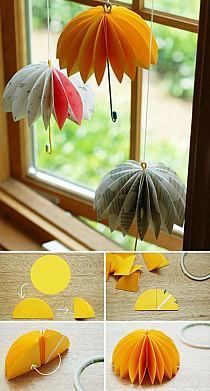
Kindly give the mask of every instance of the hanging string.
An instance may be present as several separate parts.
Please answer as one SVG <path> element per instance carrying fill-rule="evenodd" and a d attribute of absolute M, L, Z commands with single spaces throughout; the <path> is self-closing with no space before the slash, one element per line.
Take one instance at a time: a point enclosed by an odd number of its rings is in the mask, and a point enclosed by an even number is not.
<path fill-rule="evenodd" d="M 52 66 L 50 58 L 50 0 L 46 0 L 47 2 L 47 29 L 48 33 L 47 44 L 48 62 L 49 67 L 51 67 Z M 48 144 L 46 144 L 46 151 L 48 154 L 52 154 L 52 136 L 51 125 L 49 122 L 48 135 Z"/>
<path fill-rule="evenodd" d="M 145 162 L 146 158 L 146 150 L 147 140 L 148 124 L 149 104 L 150 83 L 151 69 L 150 64 L 151 66 L 152 48 L 153 31 L 154 13 L 154 0 L 151 0 L 152 3 L 150 4 L 152 5 L 151 10 L 151 31 L 150 35 L 149 54 L 149 66 L 147 83 L 147 87 L 146 106 L 145 127 L 144 139 L 143 156 L 143 161 L 141 164 L 141 166 L 143 170 L 147 168 L 147 163 Z M 137 249 L 138 239 L 138 227 L 134 246 L 134 251 L 138 250 Z"/>
<path fill-rule="evenodd" d="M 48 39 L 48 46 L 47 50 L 48 56 L 48 63 L 50 60 L 50 0 L 47 0 L 47 23 Z"/>
<path fill-rule="evenodd" d="M 151 32 L 150 37 L 149 56 L 149 66 L 147 82 L 147 87 L 146 102 L 146 106 L 145 125 L 144 140 L 143 155 L 143 159 L 145 163 L 146 157 L 146 152 L 147 140 L 148 126 L 149 108 L 149 104 L 150 86 L 150 82 L 151 70 L 150 63 L 151 65 L 152 49 L 153 30 L 154 14 L 154 0 L 151 0 L 152 7 L 151 8 Z"/>
<path fill-rule="evenodd" d="M 107 61 L 108 79 L 109 94 L 110 102 L 110 108 L 111 118 L 113 122 L 116 122 L 117 120 L 117 112 L 113 110 L 112 93 L 111 82 L 110 65 L 108 59 Z M 112 9 L 112 5 L 110 1 L 111 0 L 106 0 L 106 3 L 104 5 L 104 11 L 107 13 L 111 13 Z"/>

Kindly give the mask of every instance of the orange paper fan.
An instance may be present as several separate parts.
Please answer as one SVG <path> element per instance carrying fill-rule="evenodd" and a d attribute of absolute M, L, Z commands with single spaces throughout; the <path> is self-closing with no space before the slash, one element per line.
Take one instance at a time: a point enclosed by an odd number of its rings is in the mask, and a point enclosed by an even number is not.
<path fill-rule="evenodd" d="M 137 14 L 130 10 L 120 6 L 113 6 L 108 2 L 102 6 L 98 6 L 83 12 L 68 22 L 60 36 L 57 47 L 57 56 L 61 68 L 67 68 L 68 74 L 71 75 L 79 71 L 84 82 L 94 73 L 99 86 L 103 78 L 107 62 L 111 64 L 113 70 L 120 83 L 125 72 L 129 76 L 131 80 L 134 80 L 137 66 L 148 69 L 151 63 L 154 64 L 157 62 L 158 49 L 156 41 L 152 34 L 152 42 L 151 40 L 151 30 L 145 21 Z"/>
<path fill-rule="evenodd" d="M 162 383 L 164 376 L 170 379 L 176 374 L 180 363 L 179 353 L 174 343 L 167 335 L 160 331 L 154 330 L 148 330 L 140 329 L 129 334 L 119 341 L 115 348 L 113 355 L 113 362 L 114 372 L 122 378 L 128 378 L 131 383 L 137 382 L 141 385 L 147 373 L 152 384 L 154 384 L 156 378 L 161 383 Z"/>

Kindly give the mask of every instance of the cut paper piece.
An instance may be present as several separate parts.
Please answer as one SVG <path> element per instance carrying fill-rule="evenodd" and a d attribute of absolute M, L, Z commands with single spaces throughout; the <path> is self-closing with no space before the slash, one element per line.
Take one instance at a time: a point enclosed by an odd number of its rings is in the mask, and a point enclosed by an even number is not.
<path fill-rule="evenodd" d="M 116 287 L 116 289 L 133 292 L 137 292 L 138 290 L 139 284 L 140 272 L 138 271 L 135 272 L 127 276 L 122 276 L 118 281 Z"/>
<path fill-rule="evenodd" d="M 151 63 L 154 64 L 157 62 L 158 50 L 157 44 L 149 26 L 139 15 L 124 7 L 116 6 L 109 4 L 104 4 L 104 6 L 97 6 L 89 9 L 78 15 L 67 23 L 59 38 L 57 48 L 57 56 L 61 68 L 67 68 L 69 76 L 79 71 L 84 82 L 88 80 L 94 72 L 96 80 L 99 86 L 104 76 L 107 61 L 111 64 L 114 73 L 119 82 L 121 82 L 125 73 L 134 81 L 137 66 L 149 69 Z"/>
<path fill-rule="evenodd" d="M 143 257 L 147 267 L 148 271 L 152 271 L 166 266 L 170 264 L 169 263 L 165 256 L 159 253 L 142 253 Z"/>
<path fill-rule="evenodd" d="M 93 309 L 91 305 L 85 300 L 81 298 L 74 298 L 74 318 L 77 319 L 84 319 L 95 318 L 95 314 Z"/>
<path fill-rule="evenodd" d="M 5 366 L 5 371 L 7 379 L 10 380 L 31 371 L 34 365 L 38 368 L 54 359 L 54 358 L 68 350 L 70 343 L 69 339 L 65 336 L 54 330 L 50 330 L 40 331 L 36 330 L 23 335 L 16 340 L 12 345 L 9 350 L 6 357 Z"/>
<path fill-rule="evenodd" d="M 121 260 L 119 254 L 111 253 L 107 253 L 106 256 L 106 281 L 108 281 L 109 275 L 115 272 L 116 271 L 119 264 Z"/>
<path fill-rule="evenodd" d="M 136 302 L 135 306 L 135 310 L 138 311 L 178 311 L 179 307 L 175 298 L 166 290 L 155 288 L 156 289 L 151 289 L 144 292 L 139 296 Z"/>
<path fill-rule="evenodd" d="M 147 165 L 145 162 L 140 162 L 129 160 L 113 169 L 105 175 L 98 187 L 95 194 L 94 207 L 97 212 L 98 221 L 108 218 L 108 222 L 111 232 L 119 228 L 125 236 L 129 232 L 133 221 L 135 221 L 140 239 L 143 240 L 149 227 L 154 231 L 156 239 L 158 238 L 161 228 L 171 234 L 175 224 L 182 227 L 184 222 L 185 210 L 186 188 L 182 183 L 175 172 L 163 163 L 151 163 Z"/>
<path fill-rule="evenodd" d="M 132 384 L 137 382 L 141 385 L 148 374 L 151 384 L 154 384 L 156 378 L 161 384 L 165 376 L 169 379 L 176 375 L 180 364 L 180 358 L 179 353 L 172 339 L 162 332 L 157 330 L 146 330 L 140 329 L 130 333 L 119 341 L 114 350 L 112 358 L 114 373 L 120 376 L 121 379 L 129 379 Z"/>
<path fill-rule="evenodd" d="M 129 275 L 131 272 L 133 265 L 134 262 L 136 258 L 136 255 L 131 255 L 126 258 L 122 259 L 120 259 L 120 261 L 116 270 L 114 274 L 116 276 Z"/>
<path fill-rule="evenodd" d="M 44 301 L 40 299 L 34 298 L 27 298 L 17 304 L 13 312 L 13 318 L 16 319 L 53 319 L 54 317 L 53 312 L 50 306 Z"/>
<path fill-rule="evenodd" d="M 69 283 L 71 275 L 71 271 L 69 265 L 64 259 L 59 256 L 55 255 L 45 255 L 36 260 L 31 269 L 31 280 L 35 288 L 39 291 L 46 294 L 56 294 L 65 290 Z"/>

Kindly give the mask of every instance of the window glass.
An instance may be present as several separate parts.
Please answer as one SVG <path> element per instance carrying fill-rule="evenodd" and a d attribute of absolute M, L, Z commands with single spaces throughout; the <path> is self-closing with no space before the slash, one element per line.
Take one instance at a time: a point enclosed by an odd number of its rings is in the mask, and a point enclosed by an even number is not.
<path fill-rule="evenodd" d="M 188 1 L 178 0 L 154 0 L 154 8 L 157 10 L 181 16 L 195 19 L 199 19 L 200 0 L 192 0 Z M 151 8 L 152 2 L 152 0 L 145 0 L 145 4 L 144 2 L 146 8 Z"/>
<path fill-rule="evenodd" d="M 151 73 L 151 80 L 149 100 L 148 132 L 147 135 L 147 160 L 157 161 L 158 160 L 167 163 L 171 168 L 176 170 L 181 179 L 186 183 L 187 177 L 189 150 L 191 126 L 192 108 L 192 100 L 194 84 L 195 66 L 197 42 L 197 34 L 155 24 L 154 31 L 159 47 L 159 57 L 157 65 L 153 66 Z M 145 119 L 147 84 L 148 76 L 147 71 L 144 71 L 143 94 L 142 134 L 144 134 L 145 124 Z M 143 138 L 142 136 L 141 151 L 143 150 Z"/>

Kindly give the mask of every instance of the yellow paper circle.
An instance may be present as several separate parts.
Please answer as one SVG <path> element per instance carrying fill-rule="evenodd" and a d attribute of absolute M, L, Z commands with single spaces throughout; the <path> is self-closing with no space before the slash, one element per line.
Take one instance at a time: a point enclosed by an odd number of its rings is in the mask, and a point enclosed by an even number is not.
<path fill-rule="evenodd" d="M 62 291 L 66 288 L 69 283 L 71 275 L 71 271 L 69 266 L 67 262 L 59 256 L 55 255 L 45 255 L 36 260 L 31 269 L 31 280 L 35 288 L 39 291 L 46 294 L 56 294 Z"/>

